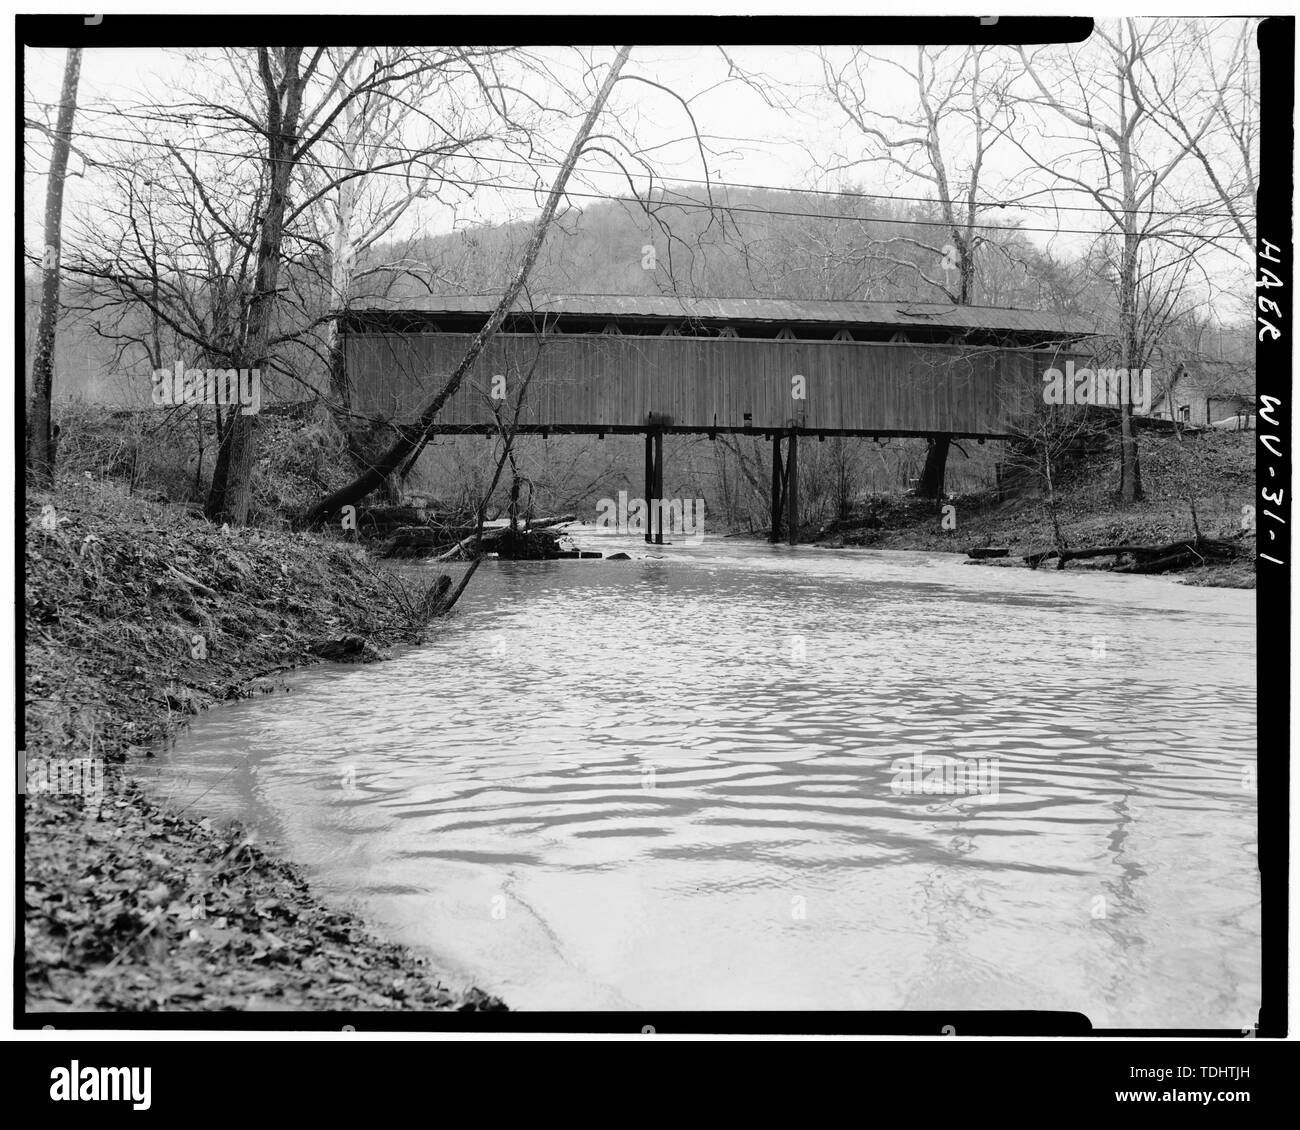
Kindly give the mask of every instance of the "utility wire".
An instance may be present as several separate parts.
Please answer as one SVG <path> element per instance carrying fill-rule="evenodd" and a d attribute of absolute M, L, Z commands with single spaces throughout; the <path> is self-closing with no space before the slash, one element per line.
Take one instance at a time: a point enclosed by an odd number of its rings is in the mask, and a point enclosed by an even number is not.
<path fill-rule="evenodd" d="M 933 197 L 920 197 L 850 190 L 814 189 L 676 176 L 659 178 L 667 183 L 695 185 L 815 196 L 880 200 L 904 203 L 944 204 L 968 207 L 968 200 Z M 78 112 L 86 111 L 108 116 L 173 125 L 200 125 L 215 132 L 236 133 L 264 136 L 263 132 L 248 126 L 227 126 L 196 122 L 192 117 L 181 115 L 167 117 L 107 109 L 101 110 L 78 106 Z M 1109 215 L 1108 209 L 1082 205 L 1053 204 L 1047 205 L 995 200 L 976 200 L 975 207 L 983 209 L 995 208 L 1029 211 L 1065 211 Z M 560 168 L 560 162 L 541 158 L 532 160 L 467 154 L 465 158 L 476 162 L 530 167 Z M 1230 213 L 1201 211 L 1193 207 L 1182 210 L 1129 209 L 1116 206 L 1114 212 L 1156 216 L 1181 216 L 1193 211 L 1201 218 L 1234 219 Z M 352 147 L 390 152 L 398 151 L 394 146 L 371 142 L 357 141 L 350 143 Z M 626 177 L 621 170 L 580 168 L 573 170 L 580 174 Z M 28 99 L 27 104 L 54 110 L 58 105 Z M 140 139 L 119 137 L 111 139 L 127 143 L 151 144 Z M 104 136 L 83 133 L 79 136 Z"/>
<path fill-rule="evenodd" d="M 1013 233 L 1076 234 L 1095 236 L 1106 234 L 1104 230 L 1043 227 L 960 222 L 953 226 L 944 220 L 929 221 L 888 217 L 862 217 L 680 200 L 661 199 L 644 201 L 634 197 L 607 193 L 566 190 L 565 195 L 571 198 L 652 204 L 663 207 L 726 213 L 813 219 L 832 222 L 869 223 L 949 229 L 957 227 Z M 269 160 L 264 155 L 163 142 L 78 131 L 76 137 L 194 153 L 257 161 Z M 388 176 L 410 182 L 410 173 L 382 169 L 368 170 L 333 164 L 312 159 L 309 167 L 357 176 Z M 524 192 L 535 196 L 538 189 L 448 176 L 438 173 L 440 183 L 469 188 L 489 188 L 504 192 Z"/>

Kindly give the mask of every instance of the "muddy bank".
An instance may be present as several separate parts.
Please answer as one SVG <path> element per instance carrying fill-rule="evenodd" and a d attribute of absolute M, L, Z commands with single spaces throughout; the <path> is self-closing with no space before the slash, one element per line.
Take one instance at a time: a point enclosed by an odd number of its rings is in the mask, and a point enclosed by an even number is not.
<path fill-rule="evenodd" d="M 1254 534 L 1241 535 L 1253 520 L 1254 478 L 1254 434 L 1228 434 L 1185 440 L 1144 438 L 1141 467 L 1147 496 L 1140 502 L 1120 506 L 1114 498 L 1114 456 L 1109 451 L 1072 465 L 1055 496 L 1055 517 L 1066 545 L 1070 549 L 1118 545 L 1153 546 L 1192 537 L 1197 527 L 1205 537 L 1232 542 L 1241 554 L 1230 561 L 1207 558 L 1189 569 L 1161 574 L 1180 583 L 1220 587 L 1255 588 Z M 1026 567 L 1023 557 L 1057 547 L 1049 499 L 1040 490 L 1004 500 L 991 493 L 946 498 L 943 503 L 905 496 L 874 499 L 850 519 L 805 532 L 801 540 L 826 546 L 965 553 L 972 549 L 1006 548 L 1008 557 L 971 563 L 983 566 Z M 1082 560 L 1066 562 L 1066 570 L 1108 569 L 1110 561 Z"/>
<path fill-rule="evenodd" d="M 221 828 L 190 813 L 169 811 L 152 802 L 133 779 L 132 768 L 199 711 L 221 701 L 278 691 L 282 672 L 318 660 L 331 641 L 359 641 L 357 657 L 371 660 L 427 634 L 431 575 L 402 575 L 378 566 L 356 547 L 322 536 L 249 530 L 223 532 L 174 508 L 131 500 L 114 487 L 76 484 L 57 493 L 29 495 L 26 510 L 25 745 L 32 788 L 24 802 L 26 1000 L 27 1011 L 278 1009 L 493 1009 L 505 1006 L 472 986 L 446 985 L 418 955 L 371 937 L 360 918 L 316 900 L 301 874 L 238 828 Z"/>
<path fill-rule="evenodd" d="M 954 530 L 942 529 L 943 517 L 933 502 L 899 509 L 896 527 L 823 533 L 813 544 L 836 548 L 855 546 L 875 549 L 962 553 L 996 547 L 1006 549 L 1006 556 L 969 561 L 973 566 L 1029 568 L 1024 557 L 1051 549 L 1054 543 L 1050 522 L 1038 513 L 1037 505 L 1020 499 L 1007 504 L 988 499 L 967 498 L 951 500 L 959 526 Z M 1169 511 L 1141 506 L 1127 510 L 1115 510 L 1073 518 L 1066 542 L 1071 547 L 1118 545 L 1146 546 L 1191 536 L 1190 530 L 1175 533 L 1177 520 Z M 1240 539 L 1239 511 L 1225 517 L 1213 514 L 1200 522 L 1205 535 L 1235 541 L 1241 555 L 1229 561 L 1206 556 L 1203 562 L 1181 571 L 1153 574 L 1179 583 L 1211 587 L 1255 588 L 1254 538 Z M 1108 571 L 1111 559 L 1068 560 L 1063 569 L 1070 571 Z M 1049 560 L 1038 568 L 1055 569 L 1055 562 Z"/>

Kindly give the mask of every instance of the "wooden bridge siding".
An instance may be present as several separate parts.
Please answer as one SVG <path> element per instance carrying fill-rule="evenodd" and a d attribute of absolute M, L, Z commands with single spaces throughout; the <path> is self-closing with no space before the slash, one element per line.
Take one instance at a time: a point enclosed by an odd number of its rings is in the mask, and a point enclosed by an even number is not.
<path fill-rule="evenodd" d="M 667 414 L 682 427 L 745 427 L 744 413 L 752 413 L 751 428 L 784 428 L 794 422 L 810 431 L 825 430 L 1002 433 L 1015 390 L 1037 396 L 1043 369 L 1065 358 L 1050 351 L 970 350 L 960 346 L 639 336 L 499 334 L 489 343 L 459 391 L 443 409 L 438 420 L 448 428 L 488 424 L 492 418 L 485 398 L 493 373 L 507 373 L 511 398 L 540 345 L 543 352 L 528 393 L 520 422 L 535 425 L 643 426 L 649 411 Z M 407 418 L 446 378 L 473 339 L 469 333 L 347 335 L 347 363 L 356 409 Z M 807 401 L 791 399 L 791 378 L 797 373 L 807 377 Z"/>

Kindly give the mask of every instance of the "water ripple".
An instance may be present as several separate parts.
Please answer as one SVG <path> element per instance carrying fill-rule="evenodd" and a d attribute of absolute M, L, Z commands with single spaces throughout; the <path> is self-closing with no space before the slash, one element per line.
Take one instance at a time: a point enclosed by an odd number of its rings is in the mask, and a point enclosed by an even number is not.
<path fill-rule="evenodd" d="M 434 948 L 442 962 L 526 1008 L 1073 1008 L 1102 1025 L 1235 1027 L 1252 1022 L 1258 1003 L 1258 876 L 1255 861 L 1253 606 L 1248 593 L 1181 588 L 1160 580 L 964 568 L 953 558 L 772 548 L 713 541 L 671 549 L 627 563 L 487 563 L 439 638 L 381 667 L 327 669 L 294 676 L 292 695 L 237 705 L 204 718 L 160 765 L 155 787 L 202 810 L 253 819 L 313 869 L 317 882 L 354 901 L 401 940 Z"/>

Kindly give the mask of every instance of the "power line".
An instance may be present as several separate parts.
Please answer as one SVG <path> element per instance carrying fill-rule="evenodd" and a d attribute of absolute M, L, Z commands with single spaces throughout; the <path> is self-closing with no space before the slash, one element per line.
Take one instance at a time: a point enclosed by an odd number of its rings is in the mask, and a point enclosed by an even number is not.
<path fill-rule="evenodd" d="M 660 178 L 666 184 L 670 183 L 826 197 L 883 200 L 893 202 L 968 206 L 969 201 L 958 199 L 908 196 L 850 190 L 813 189 L 677 176 Z M 1150 216 L 1184 216 L 1193 211 L 1201 218 L 1234 219 L 1232 213 L 1200 211 L 1193 207 L 1182 210 L 1164 210 L 1116 207 L 1112 209 L 1066 204 L 1037 205 L 1011 201 L 984 200 L 974 202 L 978 208 L 1027 211 L 1076 212 L 1103 215 L 1117 213 Z M 162 124 L 194 126 L 200 124 L 183 115 L 169 117 L 86 107 L 87 112 Z M 560 168 L 562 163 L 542 158 L 532 160 L 466 154 L 467 159 L 477 162 L 528 167 Z M 262 132 L 247 126 L 225 126 L 202 122 L 203 128 L 219 132 L 262 136 Z M 628 179 L 622 170 L 575 168 L 574 172 L 587 176 L 614 176 Z M 1078 232 L 1078 229 L 1062 229 L 1008 228 L 1001 225 L 977 225 L 995 230 L 1004 230 Z M 377 143 L 357 141 L 351 144 L 358 148 L 388 151 L 393 148 Z M 50 109 L 57 108 L 57 104 L 28 99 L 27 104 Z M 132 138 L 103 138 L 125 143 L 155 144 Z M 347 168 L 316 163 L 324 168 Z M 902 223 L 931 223 L 919 221 L 892 221 Z M 610 195 L 601 199 L 626 199 Z M 945 222 L 936 222 L 938 226 L 950 226 Z M 818 214 L 809 214 L 821 218 L 831 218 Z M 83 133 L 78 136 L 99 136 Z"/>
<path fill-rule="evenodd" d="M 685 200 L 663 200 L 643 202 L 636 198 L 607 193 L 565 190 L 566 197 L 627 203 L 634 201 L 644 207 L 656 204 L 662 207 L 736 214 L 746 214 L 861 224 L 873 223 L 898 226 L 919 226 L 952 230 L 952 225 L 942 220 L 930 221 L 894 218 L 861 217 L 777 209 L 767 209 L 741 205 L 723 205 Z M 222 156 L 245 160 L 263 161 L 269 159 L 262 155 L 130 138 L 79 131 L 77 137 L 215 156 Z M 1012 226 L 982 223 L 962 224 L 958 227 L 1007 233 L 1076 234 L 1096 237 L 1107 233 L 1097 229 Z M 476 181 L 439 174 L 440 183 L 469 188 L 489 188 L 497 191 L 536 194 L 536 188 L 501 184 L 489 181 Z M 365 170 L 313 160 L 312 167 L 357 176 L 387 176 L 409 181 L 409 174 L 381 169 Z"/>

